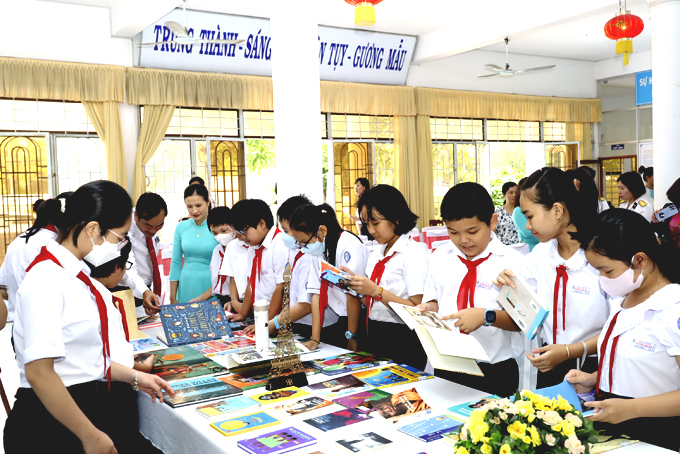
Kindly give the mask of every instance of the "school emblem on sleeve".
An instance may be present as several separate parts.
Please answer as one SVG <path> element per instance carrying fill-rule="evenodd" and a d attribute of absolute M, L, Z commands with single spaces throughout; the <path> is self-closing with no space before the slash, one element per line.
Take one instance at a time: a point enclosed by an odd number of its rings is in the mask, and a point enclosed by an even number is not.
<path fill-rule="evenodd" d="M 351 254 L 347 251 L 345 251 L 343 256 L 346 263 L 350 263 L 349 262 L 351 258 Z"/>

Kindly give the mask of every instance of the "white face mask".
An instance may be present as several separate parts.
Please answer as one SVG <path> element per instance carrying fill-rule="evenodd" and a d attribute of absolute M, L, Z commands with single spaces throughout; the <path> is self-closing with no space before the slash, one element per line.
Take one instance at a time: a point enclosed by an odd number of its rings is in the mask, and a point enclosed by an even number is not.
<path fill-rule="evenodd" d="M 234 238 L 232 234 L 230 233 L 223 233 L 225 234 L 221 234 L 215 235 L 215 239 L 223 246 L 226 247 Z"/>
<path fill-rule="evenodd" d="M 90 238 L 93 244 L 93 250 L 84 257 L 84 260 L 95 267 L 98 267 L 110 261 L 120 257 L 120 252 L 118 249 L 118 244 L 108 242 L 104 237 L 104 242 L 100 245 L 96 245 L 92 239 Z"/>
<path fill-rule="evenodd" d="M 634 272 L 632 269 L 632 259 L 630 268 L 616 278 L 608 278 L 603 276 L 599 276 L 600 286 L 607 294 L 613 297 L 623 297 L 636 290 L 642 285 L 643 279 L 643 272 L 641 271 L 637 280 L 634 280 Z"/>

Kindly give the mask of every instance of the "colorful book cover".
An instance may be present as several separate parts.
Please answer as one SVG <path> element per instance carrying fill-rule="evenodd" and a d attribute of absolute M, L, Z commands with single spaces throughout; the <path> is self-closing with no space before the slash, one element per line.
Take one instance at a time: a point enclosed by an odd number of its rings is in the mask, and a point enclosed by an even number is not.
<path fill-rule="evenodd" d="M 335 403 L 367 413 L 376 411 L 383 417 L 389 421 L 394 422 L 406 417 L 417 415 L 420 417 L 431 413 L 431 407 L 426 404 L 415 388 L 411 388 L 402 392 L 391 394 L 379 389 L 373 390 L 339 398 L 334 400 Z M 358 405 L 354 407 L 348 407 L 354 404 Z"/>
<path fill-rule="evenodd" d="M 252 350 L 242 353 L 232 353 L 231 358 L 236 362 L 243 365 L 266 361 L 270 361 L 278 355 L 278 350 L 275 346 L 257 351 Z M 295 346 L 296 352 L 301 355 L 311 352 L 304 346 L 296 341 Z"/>
<path fill-rule="evenodd" d="M 184 346 L 164 349 L 152 353 L 155 357 L 153 369 L 151 373 L 159 376 L 167 381 L 173 381 L 228 373 L 228 368 L 206 358 L 199 352 L 191 348 Z"/>
<path fill-rule="evenodd" d="M 317 439 L 293 427 L 289 427 L 253 438 L 239 441 L 238 446 L 250 454 L 281 454 L 316 444 Z"/>
<path fill-rule="evenodd" d="M 353 453 L 365 453 L 377 451 L 385 448 L 392 443 L 392 441 L 373 432 L 369 432 L 362 434 L 356 435 L 350 438 L 338 440 L 336 441 L 340 446 Z"/>
<path fill-rule="evenodd" d="M 349 284 L 349 275 L 332 265 L 322 260 L 321 263 L 321 279 L 328 281 L 332 285 L 342 289 L 346 293 L 348 293 L 358 298 L 364 297 L 357 293 Z"/>
<path fill-rule="evenodd" d="M 227 415 L 248 408 L 260 406 L 249 397 L 241 396 L 227 399 L 196 407 L 196 412 L 200 415 L 208 419 L 213 419 L 225 417 Z"/>
<path fill-rule="evenodd" d="M 175 393 L 175 397 L 164 396 L 164 402 L 174 408 L 218 399 L 236 395 L 242 394 L 241 390 L 225 383 L 213 377 L 205 377 L 196 379 L 173 383 L 172 386 Z"/>
<path fill-rule="evenodd" d="M 502 399 L 501 397 L 496 395 L 492 395 L 483 398 L 474 400 L 466 403 L 454 406 L 448 408 L 447 411 L 451 413 L 453 417 L 462 421 L 465 422 L 469 419 L 473 410 L 479 408 L 487 403 L 492 400 Z"/>
<path fill-rule="evenodd" d="M 443 435 L 452 431 L 462 424 L 462 422 L 456 420 L 449 415 L 442 415 L 436 417 L 430 418 L 400 427 L 399 426 L 398 430 L 408 435 L 423 441 L 428 442 L 443 438 Z"/>
<path fill-rule="evenodd" d="M 386 358 L 381 358 L 366 352 L 349 352 L 343 354 L 311 361 L 312 365 L 326 375 L 339 375 L 363 369 L 375 367 L 390 364 L 392 361 Z"/>
<path fill-rule="evenodd" d="M 147 329 L 159 327 L 163 326 L 160 318 L 160 314 L 156 314 L 156 315 L 151 316 L 142 321 L 138 322 L 138 329 L 142 330 Z"/>
<path fill-rule="evenodd" d="M 278 403 L 287 400 L 309 396 L 309 393 L 296 387 L 289 387 L 250 396 L 250 398 L 259 403 L 268 404 Z"/>
<path fill-rule="evenodd" d="M 452 432 L 446 433 L 442 435 L 444 443 L 449 444 L 447 445 L 455 446 L 459 440 L 459 436 L 457 432 L 453 431 L 455 432 Z"/>
<path fill-rule="evenodd" d="M 331 399 L 340 396 L 368 390 L 374 388 L 366 383 L 351 375 L 337 377 L 320 383 L 309 385 L 309 389 L 313 390 L 317 394 Z"/>
<path fill-rule="evenodd" d="M 157 340 L 153 339 L 147 337 L 147 338 L 136 339 L 132 339 L 128 342 L 133 346 L 133 353 L 141 353 L 153 351 L 166 348 L 166 346 Z"/>
<path fill-rule="evenodd" d="M 273 425 L 280 424 L 279 420 L 264 412 L 257 412 L 226 420 L 211 423 L 210 426 L 227 437 L 265 428 Z"/>
<path fill-rule="evenodd" d="M 239 353 L 249 351 L 255 349 L 255 341 L 247 337 L 239 337 L 221 339 L 200 343 L 190 344 L 190 347 L 199 351 L 206 357 L 216 356 L 234 353 Z"/>
<path fill-rule="evenodd" d="M 354 409 L 344 409 L 335 412 L 304 420 L 308 424 L 316 428 L 325 432 L 357 423 L 372 419 L 370 415 Z"/>
<path fill-rule="evenodd" d="M 333 403 L 319 397 L 311 396 L 312 397 L 303 398 L 293 402 L 277 406 L 272 409 L 284 416 L 293 416 L 313 411 L 332 405 Z"/>
<path fill-rule="evenodd" d="M 401 364 L 365 371 L 355 372 L 352 375 L 364 382 L 377 388 L 383 388 L 411 382 L 415 382 L 431 378 L 433 378 L 433 376 L 405 364 Z"/>
<path fill-rule="evenodd" d="M 376 404 L 384 399 L 389 399 L 393 395 L 383 390 L 373 389 L 333 399 L 333 402 L 347 408 L 352 408 L 365 413 L 370 413 L 374 411 L 377 411 Z"/>
<path fill-rule="evenodd" d="M 160 316 L 168 346 L 178 346 L 192 343 L 201 342 L 232 336 L 232 332 L 226 315 L 222 306 L 218 300 L 205 301 L 180 304 L 161 305 Z"/>
<path fill-rule="evenodd" d="M 252 389 L 265 386 L 268 379 L 271 366 L 268 364 L 262 366 L 253 368 L 247 371 L 222 377 L 219 378 L 225 382 L 244 390 Z M 320 372 L 308 365 L 308 362 L 303 362 L 304 372 L 309 376 Z M 289 373 L 283 374 L 288 376 Z"/>

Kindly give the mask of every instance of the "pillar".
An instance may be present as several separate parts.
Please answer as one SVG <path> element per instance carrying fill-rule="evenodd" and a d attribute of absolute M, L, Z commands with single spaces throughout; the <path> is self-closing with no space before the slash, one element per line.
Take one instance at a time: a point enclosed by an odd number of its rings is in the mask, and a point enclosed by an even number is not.
<path fill-rule="evenodd" d="M 648 0 L 651 15 L 652 39 L 652 64 L 653 128 L 655 188 L 655 209 L 660 209 L 667 202 L 666 191 L 680 176 L 680 0 Z"/>
<path fill-rule="evenodd" d="M 277 200 L 279 205 L 289 197 L 299 194 L 306 194 L 316 205 L 323 202 L 320 104 L 320 77 L 318 55 L 319 51 L 317 10 L 317 2 L 308 2 L 301 6 L 296 6 L 288 2 L 276 1 L 271 16 L 270 28 L 272 40 L 272 54 L 271 58 L 273 86 L 277 180 Z"/>

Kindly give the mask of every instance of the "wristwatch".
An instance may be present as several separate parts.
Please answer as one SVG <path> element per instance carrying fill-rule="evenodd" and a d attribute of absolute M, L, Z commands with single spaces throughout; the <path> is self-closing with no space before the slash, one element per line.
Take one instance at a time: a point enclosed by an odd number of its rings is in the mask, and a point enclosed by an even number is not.
<path fill-rule="evenodd" d="M 484 316 L 485 320 L 485 325 L 488 326 L 493 325 L 496 321 L 496 314 L 495 310 L 487 309 Z"/>
<path fill-rule="evenodd" d="M 348 329 L 345 334 L 345 337 L 349 340 L 356 338 L 357 336 L 356 334 L 352 334 Z"/>
<path fill-rule="evenodd" d="M 382 294 L 384 289 L 381 287 L 379 287 L 378 295 L 374 296 L 374 300 L 380 302 L 382 301 Z"/>

